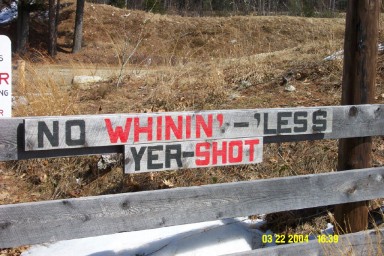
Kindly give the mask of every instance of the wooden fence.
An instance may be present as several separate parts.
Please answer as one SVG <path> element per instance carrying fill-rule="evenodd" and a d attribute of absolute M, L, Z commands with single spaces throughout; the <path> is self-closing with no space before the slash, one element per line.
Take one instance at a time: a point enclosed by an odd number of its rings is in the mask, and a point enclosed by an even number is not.
<path fill-rule="evenodd" d="M 262 145 L 268 143 L 374 136 L 384 135 L 384 105 L 358 105 L 354 106 L 342 106 L 299 108 L 234 110 L 167 113 L 51 117 L 35 117 L 0 119 L 0 161 L 95 154 L 125 153 L 125 172 L 156 171 L 221 165 L 254 163 L 262 161 Z M 235 217 L 361 201 L 384 197 L 384 167 L 278 178 L 154 191 L 150 191 L 6 205 L 0 205 L 0 248 L 132 231 Z M 339 244 L 334 245 L 338 250 L 355 248 L 359 252 L 365 252 L 362 245 L 373 242 L 369 249 L 379 254 L 383 248 L 382 229 L 376 232 L 368 231 L 343 236 Z M 279 254 L 284 250 L 286 256 L 301 251 L 313 254 L 325 254 L 328 248 L 313 241 L 307 244 L 298 244 L 258 250 L 237 255 Z"/>

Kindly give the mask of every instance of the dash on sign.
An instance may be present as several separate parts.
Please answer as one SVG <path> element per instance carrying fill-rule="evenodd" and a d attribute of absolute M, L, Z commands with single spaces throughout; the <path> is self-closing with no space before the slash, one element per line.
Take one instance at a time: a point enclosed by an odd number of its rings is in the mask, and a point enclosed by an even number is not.
<path fill-rule="evenodd" d="M 235 128 L 242 128 L 249 127 L 249 122 L 235 122 L 234 125 Z"/>

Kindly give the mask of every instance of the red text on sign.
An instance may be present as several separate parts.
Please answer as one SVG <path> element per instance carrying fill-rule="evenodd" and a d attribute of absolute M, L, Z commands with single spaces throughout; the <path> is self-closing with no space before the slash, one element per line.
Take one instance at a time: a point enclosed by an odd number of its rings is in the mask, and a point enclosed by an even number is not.
<path fill-rule="evenodd" d="M 9 84 L 8 80 L 9 78 L 9 74 L 7 73 L 0 73 L 0 85 L 3 85 L 5 82 L 8 86 Z"/>

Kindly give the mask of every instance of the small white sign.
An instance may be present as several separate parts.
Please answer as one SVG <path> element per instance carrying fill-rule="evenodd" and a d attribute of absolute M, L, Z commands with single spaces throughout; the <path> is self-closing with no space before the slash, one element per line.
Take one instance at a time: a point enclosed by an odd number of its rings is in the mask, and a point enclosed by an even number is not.
<path fill-rule="evenodd" d="M 7 118 L 12 117 L 12 64 L 11 59 L 12 55 L 11 50 L 11 43 L 10 39 L 6 36 L 0 34 L 0 118 Z"/>

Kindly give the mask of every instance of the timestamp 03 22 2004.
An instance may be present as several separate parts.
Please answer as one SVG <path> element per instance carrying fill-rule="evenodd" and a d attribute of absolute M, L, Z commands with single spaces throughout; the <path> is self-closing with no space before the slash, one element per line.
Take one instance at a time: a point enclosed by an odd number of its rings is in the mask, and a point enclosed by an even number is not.
<path fill-rule="evenodd" d="M 309 235 L 297 234 L 263 234 L 262 237 L 262 243 L 264 244 L 273 243 L 280 244 L 301 243 L 308 243 L 309 241 Z M 339 239 L 339 235 L 327 235 L 321 234 L 323 235 L 317 235 L 316 238 L 318 242 L 319 243 L 323 244 L 330 243 L 338 243 Z"/>

